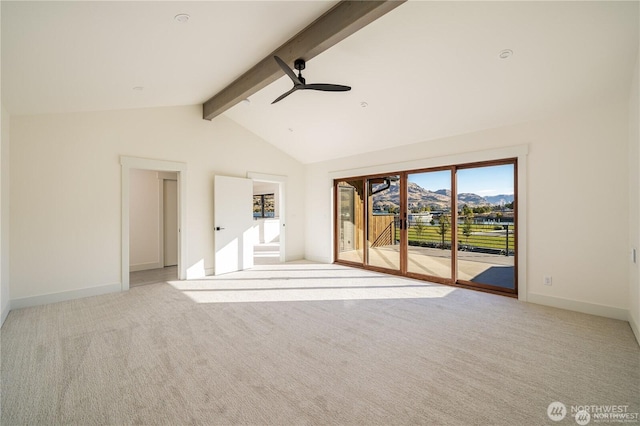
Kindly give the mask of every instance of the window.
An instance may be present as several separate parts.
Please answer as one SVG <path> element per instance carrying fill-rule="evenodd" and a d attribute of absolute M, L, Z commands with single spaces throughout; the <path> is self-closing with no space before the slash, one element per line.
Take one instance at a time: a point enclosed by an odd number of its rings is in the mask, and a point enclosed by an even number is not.
<path fill-rule="evenodd" d="M 253 218 L 275 218 L 275 198 L 273 193 L 269 194 L 255 195 L 253 197 Z"/>

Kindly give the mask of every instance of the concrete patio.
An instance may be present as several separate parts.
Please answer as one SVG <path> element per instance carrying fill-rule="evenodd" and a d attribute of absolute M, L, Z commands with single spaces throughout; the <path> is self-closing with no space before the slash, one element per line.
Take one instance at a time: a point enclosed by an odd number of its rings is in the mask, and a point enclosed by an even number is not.
<path fill-rule="evenodd" d="M 514 289 L 514 256 L 508 256 L 465 251 L 457 251 L 458 279 L 473 282 L 492 285 L 510 289 Z M 408 272 L 445 278 L 451 278 L 451 250 L 434 248 L 409 246 L 408 251 Z M 379 267 L 398 270 L 400 263 L 399 245 L 388 245 L 369 249 L 369 265 Z M 362 250 L 350 250 L 339 253 L 339 260 L 355 262 L 362 262 Z"/>

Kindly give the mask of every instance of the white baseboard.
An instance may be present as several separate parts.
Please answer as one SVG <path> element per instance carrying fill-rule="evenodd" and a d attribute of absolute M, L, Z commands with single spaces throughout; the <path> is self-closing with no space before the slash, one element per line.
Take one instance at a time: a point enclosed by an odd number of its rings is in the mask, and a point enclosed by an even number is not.
<path fill-rule="evenodd" d="M 631 313 L 632 312 L 629 312 L 628 317 L 628 321 L 635 336 L 637 342 L 640 346 L 640 327 Z"/>
<path fill-rule="evenodd" d="M 554 307 L 583 313 L 610 318 L 627 321 L 629 317 L 628 310 L 609 306 L 590 303 L 555 297 L 532 293 L 528 293 L 527 302 Z"/>
<path fill-rule="evenodd" d="M 120 292 L 122 287 L 121 283 L 116 283 L 100 286 L 81 289 L 28 297 L 15 299 L 11 299 L 11 310 L 34 306 L 71 300 L 86 297 L 101 295 L 111 293 Z"/>
<path fill-rule="evenodd" d="M 162 263 L 158 262 L 153 262 L 149 263 L 145 263 L 141 264 L 130 265 L 130 272 L 134 272 L 146 270 L 157 269 L 163 268 L 164 266 Z"/>
<path fill-rule="evenodd" d="M 213 268 L 205 268 L 205 276 L 210 276 L 214 275 L 215 269 Z"/>

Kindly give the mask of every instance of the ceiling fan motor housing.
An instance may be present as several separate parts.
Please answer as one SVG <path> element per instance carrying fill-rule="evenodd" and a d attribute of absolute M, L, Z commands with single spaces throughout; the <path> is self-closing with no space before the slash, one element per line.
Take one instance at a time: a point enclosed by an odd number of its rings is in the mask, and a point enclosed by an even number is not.
<path fill-rule="evenodd" d="M 295 69 L 300 71 L 305 69 L 306 65 L 305 60 L 301 58 L 297 58 L 294 63 L 294 67 Z"/>

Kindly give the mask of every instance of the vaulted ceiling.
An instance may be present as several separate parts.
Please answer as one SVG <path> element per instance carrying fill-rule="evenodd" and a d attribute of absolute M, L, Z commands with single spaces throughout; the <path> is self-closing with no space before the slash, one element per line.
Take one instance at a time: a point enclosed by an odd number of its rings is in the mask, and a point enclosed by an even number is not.
<path fill-rule="evenodd" d="M 303 74 L 308 82 L 352 85 L 351 92 L 333 93 L 300 90 L 273 106 L 271 102 L 292 85 L 285 75 L 224 114 L 303 163 L 308 163 L 548 117 L 588 105 L 627 97 L 638 50 L 639 2 L 433 2 L 409 1 L 311 60 Z M 337 3 L 324 1 L 178 2 L 2 2 L 2 102 L 11 114 L 33 114 L 201 104 Z M 182 24 L 173 17 L 186 12 L 191 18 Z M 513 53 L 504 60 L 499 54 L 507 48 Z"/>

